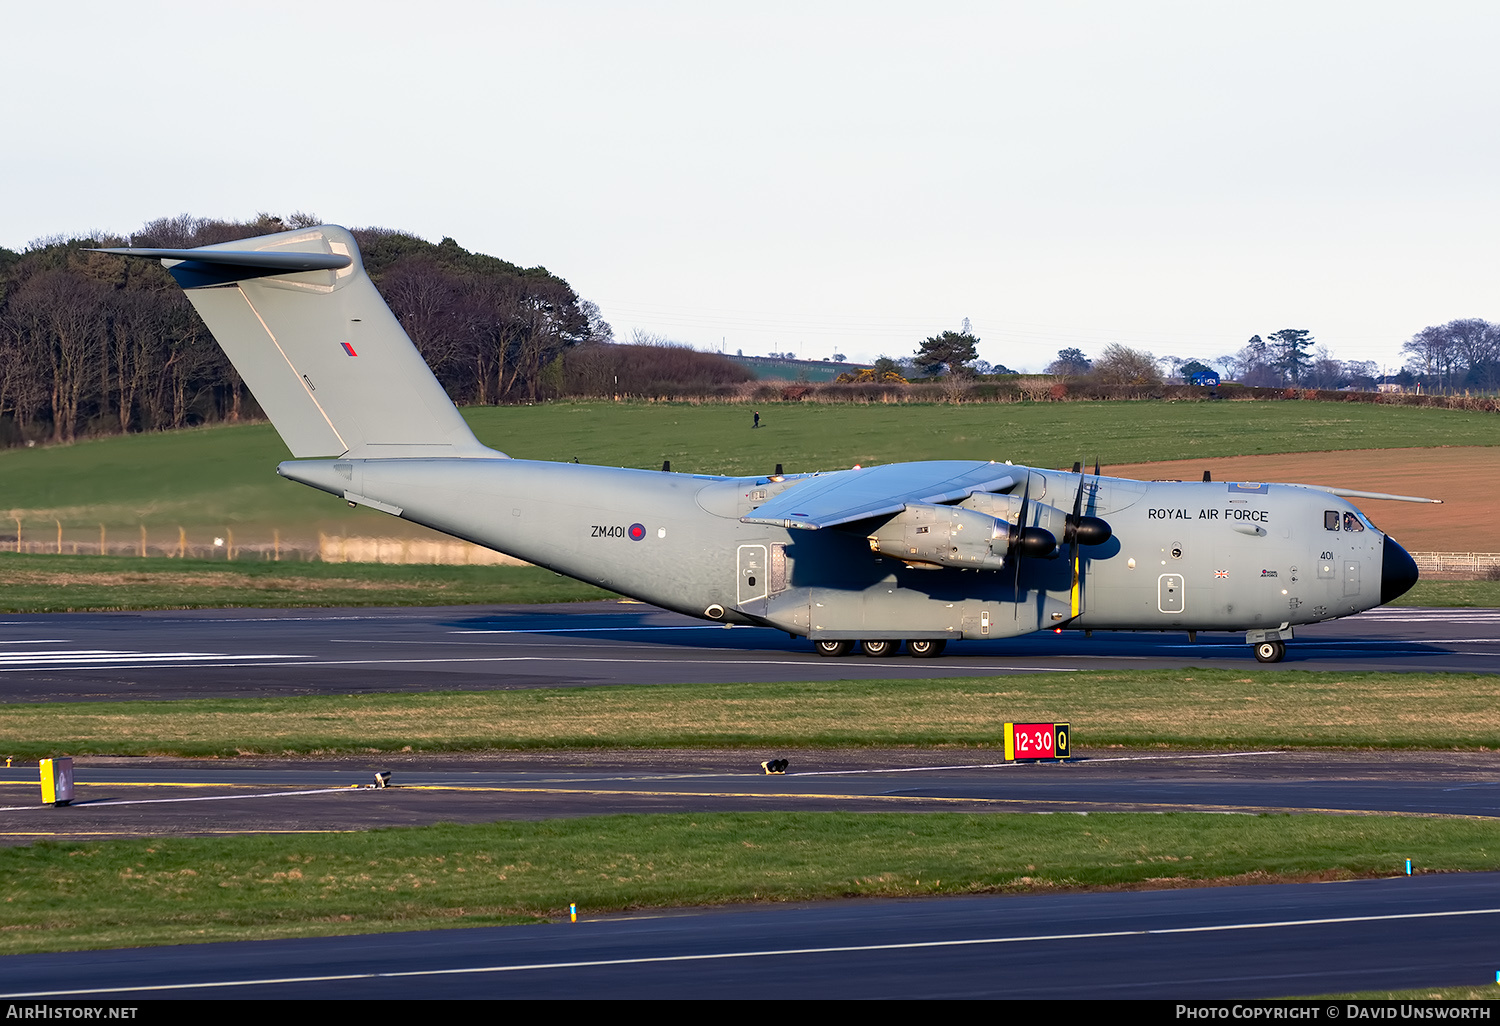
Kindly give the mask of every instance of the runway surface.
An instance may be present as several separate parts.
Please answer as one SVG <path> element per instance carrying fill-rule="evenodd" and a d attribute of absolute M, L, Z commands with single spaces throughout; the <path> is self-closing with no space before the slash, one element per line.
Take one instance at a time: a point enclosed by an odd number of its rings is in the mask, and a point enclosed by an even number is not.
<path fill-rule="evenodd" d="M 172 997 L 235 999 L 628 998 L 887 998 L 1172 999 L 1248 998 L 1487 983 L 1500 959 L 1491 942 L 1500 926 L 1500 873 L 1461 876 L 1127 893 L 963 897 L 914 901 L 837 901 L 813 905 L 698 910 L 547 925 L 23 956 L 0 959 L 0 997 L 51 997 L 77 1006 L 113 997 L 128 1003 Z"/>
<path fill-rule="evenodd" d="M 1078 632 L 1046 633 L 997 642 L 954 642 L 939 659 L 817 657 L 808 643 L 765 628 L 725 628 L 635 603 L 601 602 L 543 606 L 268 611 L 232 610 L 10 616 L 0 621 L 0 701 L 18 702 L 528 688 L 586 685 L 797 680 L 907 679 L 1119 668 L 1221 666 L 1250 670 L 1261 668 L 1240 635 L 1202 634 L 1194 644 L 1182 633 L 1101 632 L 1088 639 Z M 1500 609 L 1412 609 L 1387 607 L 1299 630 L 1279 668 L 1306 670 L 1500 672 Z"/>

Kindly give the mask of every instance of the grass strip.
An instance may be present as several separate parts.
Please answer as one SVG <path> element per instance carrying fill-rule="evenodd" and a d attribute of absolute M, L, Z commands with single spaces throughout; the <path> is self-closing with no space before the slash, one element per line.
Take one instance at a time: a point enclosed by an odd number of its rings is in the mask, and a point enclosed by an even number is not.
<path fill-rule="evenodd" d="M 859 681 L 613 686 L 473 692 L 0 705 L 0 754 L 28 758 L 60 754 L 224 756 L 613 748 L 709 748 L 1001 747 L 1004 722 L 1069 721 L 1078 746 L 1252 747 L 1500 748 L 1500 675 L 1421 674 L 1192 669 L 1062 673 L 913 681 Z"/>
<path fill-rule="evenodd" d="M 1500 607 L 1500 581 L 1442 581 L 1420 580 L 1411 590 L 1390 604 L 1398 606 L 1425 607 L 1478 607 L 1489 608 Z"/>
<path fill-rule="evenodd" d="M 1500 855 L 1500 821 L 1468 819 L 1302 815 L 1231 816 L 1187 813 L 1062 815 L 876 814 L 786 812 L 621 816 L 380 830 L 368 832 L 37 844 L 0 850 L 0 954 L 205 941 L 344 934 L 559 919 L 573 901 L 584 915 L 630 909 L 743 902 L 1145 886 L 1178 886 L 1195 881 L 1249 882 L 1393 875 L 1409 857 L 1422 872 L 1493 870 Z"/>
<path fill-rule="evenodd" d="M 615 598 L 614 594 L 537 567 L 410 565 L 302 562 L 253 562 L 0 553 L 0 613 L 22 613 L 197 608 L 268 608 L 352 606 L 410 606 L 565 602 Z"/>

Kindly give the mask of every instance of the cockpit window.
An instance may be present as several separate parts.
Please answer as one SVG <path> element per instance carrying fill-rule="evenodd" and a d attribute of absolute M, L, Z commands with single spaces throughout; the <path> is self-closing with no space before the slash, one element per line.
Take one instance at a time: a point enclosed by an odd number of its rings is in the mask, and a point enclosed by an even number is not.
<path fill-rule="evenodd" d="M 1365 531 L 1365 526 L 1360 517 L 1353 512 L 1345 512 L 1343 515 L 1343 529 L 1346 531 Z"/>
<path fill-rule="evenodd" d="M 1340 513 L 1336 510 L 1329 510 L 1324 512 L 1324 525 L 1326 530 L 1335 531 L 1339 531 Z"/>

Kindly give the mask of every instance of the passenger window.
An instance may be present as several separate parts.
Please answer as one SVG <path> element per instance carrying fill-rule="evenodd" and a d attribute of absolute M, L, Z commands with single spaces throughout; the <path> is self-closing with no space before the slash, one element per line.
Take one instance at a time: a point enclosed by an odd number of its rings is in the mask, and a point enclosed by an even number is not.
<path fill-rule="evenodd" d="M 1340 516 L 1339 511 L 1333 510 L 1324 512 L 1324 525 L 1326 530 L 1333 531 L 1339 531 L 1339 526 Z"/>
<path fill-rule="evenodd" d="M 1364 525 L 1360 521 L 1356 514 L 1349 512 L 1344 512 L 1344 530 L 1349 531 L 1364 531 Z"/>

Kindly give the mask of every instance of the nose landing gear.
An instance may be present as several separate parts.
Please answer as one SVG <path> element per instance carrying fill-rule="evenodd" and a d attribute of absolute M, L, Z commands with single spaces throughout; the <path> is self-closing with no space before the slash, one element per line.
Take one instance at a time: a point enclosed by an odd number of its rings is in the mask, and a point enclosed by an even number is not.
<path fill-rule="evenodd" d="M 1255 658 L 1262 663 L 1277 663 L 1283 660 L 1286 649 L 1285 642 L 1293 639 L 1293 631 L 1289 623 L 1282 623 L 1278 628 L 1254 630 L 1246 632 L 1246 642 L 1254 647 Z"/>
<path fill-rule="evenodd" d="M 1264 663 L 1279 663 L 1285 656 L 1285 643 L 1279 640 L 1274 641 L 1264 641 L 1256 644 L 1254 650 L 1257 661 Z"/>

